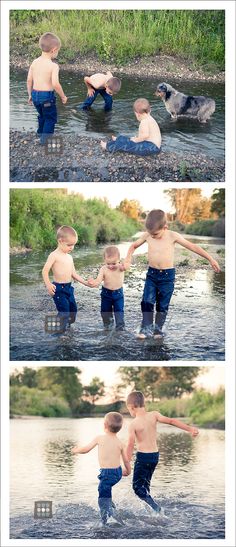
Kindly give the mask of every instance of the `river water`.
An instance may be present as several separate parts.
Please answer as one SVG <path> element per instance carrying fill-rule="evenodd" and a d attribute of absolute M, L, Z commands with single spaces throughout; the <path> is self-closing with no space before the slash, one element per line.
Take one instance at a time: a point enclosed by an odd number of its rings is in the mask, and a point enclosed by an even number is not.
<path fill-rule="evenodd" d="M 45 418 L 43 419 L 11 419 L 11 538 L 29 539 L 58 538 L 66 539 L 75 538 L 97 539 L 114 538 L 166 538 L 181 539 L 188 538 L 211 539 L 224 537 L 224 431 L 201 429 L 199 436 L 195 439 L 180 430 L 162 424 L 158 426 L 160 461 L 153 476 L 151 492 L 153 496 L 163 507 L 166 518 L 157 519 L 150 508 L 133 495 L 130 476 L 124 478 L 113 489 L 113 496 L 119 516 L 124 520 L 124 526 L 114 523 L 101 529 L 97 502 L 98 466 L 96 449 L 87 454 L 76 456 L 71 455 L 71 447 L 76 444 L 85 444 L 103 430 L 103 418 L 63 419 Z M 53 502 L 53 518 L 43 521 L 33 517 L 34 503 L 38 500 L 48 500 Z M 130 418 L 126 417 L 119 437 L 125 442 Z"/>
<path fill-rule="evenodd" d="M 224 84 L 204 82 L 174 81 L 170 78 L 167 82 L 186 94 L 195 95 L 203 95 L 213 98 L 216 102 L 216 111 L 210 120 L 205 124 L 201 124 L 196 120 L 186 119 L 172 120 L 166 110 L 161 100 L 154 96 L 157 84 L 161 82 L 153 78 L 142 78 L 122 76 L 122 89 L 115 98 L 113 111 L 105 114 L 102 107 L 103 100 L 98 98 L 90 112 L 86 112 L 76 109 L 82 103 L 86 95 L 86 88 L 83 82 L 84 75 L 71 72 L 61 71 L 60 78 L 65 93 L 68 97 L 68 102 L 66 106 L 62 105 L 59 98 L 57 102 L 59 115 L 58 130 L 62 134 L 77 133 L 79 135 L 99 138 L 104 137 L 109 137 L 113 134 L 124 134 L 131 136 L 137 133 L 138 124 L 133 112 L 133 102 L 139 97 L 144 97 L 148 99 L 152 108 L 152 114 L 160 126 L 163 138 L 163 151 L 204 153 L 208 156 L 220 159 L 224 159 L 225 125 L 225 115 L 224 111 L 225 95 Z M 37 128 L 37 111 L 27 103 L 26 79 L 26 71 L 12 70 L 10 81 L 10 125 L 11 129 L 31 131 Z"/>
<path fill-rule="evenodd" d="M 78 316 L 75 324 L 63 335 L 52 335 L 44 332 L 44 322 L 45 314 L 55 310 L 53 301 L 49 296 L 42 282 L 41 271 L 49 252 L 34 252 L 11 257 L 11 293 L 10 297 L 11 315 L 10 351 L 11 360 L 28 361 L 34 360 L 41 361 L 111 361 L 153 361 L 186 360 L 224 360 L 224 271 L 216 275 L 209 266 L 202 266 L 201 262 L 195 267 L 177 267 L 176 283 L 165 327 L 165 337 L 162 343 L 149 339 L 142 341 L 135 339 L 142 319 L 140 305 L 146 272 L 146 258 L 144 267 L 133 266 L 126 276 L 124 289 L 125 297 L 125 311 L 126 331 L 121 333 L 112 332 L 104 333 L 100 313 L 100 290 L 87 288 L 79 284 L 75 284 L 75 294 L 78 305 Z M 86 278 L 96 275 L 98 268 L 102 263 L 103 247 L 94 249 L 88 248 L 74 249 L 73 254 L 76 270 Z M 223 249 L 222 240 L 194 238 L 195 242 L 206 245 L 210 253 Z M 119 245 L 121 257 L 125 257 L 130 241 Z M 146 249 L 142 247 L 139 253 L 144 253 Z"/>

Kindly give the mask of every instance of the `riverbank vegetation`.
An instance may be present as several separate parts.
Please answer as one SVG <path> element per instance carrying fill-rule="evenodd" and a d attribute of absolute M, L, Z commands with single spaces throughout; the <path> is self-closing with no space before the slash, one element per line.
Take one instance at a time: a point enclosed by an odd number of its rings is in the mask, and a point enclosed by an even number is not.
<path fill-rule="evenodd" d="M 224 70 L 224 60 L 225 56 L 224 43 L 225 26 L 224 19 L 224 10 L 111 10 L 10 10 L 10 34 L 11 54 L 26 57 L 31 59 L 39 54 L 38 41 L 41 34 L 49 31 L 56 34 L 60 37 L 62 44 L 59 56 L 59 63 L 74 62 L 80 55 L 95 54 L 103 61 L 114 62 L 118 65 L 139 57 L 161 54 L 179 56 L 188 61 L 193 70 L 197 66 L 204 66 L 209 70 Z"/>

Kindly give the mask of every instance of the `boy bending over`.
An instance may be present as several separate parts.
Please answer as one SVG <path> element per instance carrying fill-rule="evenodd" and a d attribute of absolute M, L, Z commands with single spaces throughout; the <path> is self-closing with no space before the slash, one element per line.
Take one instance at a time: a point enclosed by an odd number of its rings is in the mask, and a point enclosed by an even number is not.
<path fill-rule="evenodd" d="M 119 78 L 113 76 L 111 72 L 105 73 L 107 74 L 97 73 L 89 77 L 85 75 L 84 81 L 87 88 L 88 95 L 81 107 L 84 110 L 86 110 L 91 107 L 91 106 L 99 94 L 101 95 L 105 103 L 104 110 L 108 111 L 112 110 L 113 100 L 112 98 L 114 94 L 118 93 L 121 87 L 121 82 Z"/>

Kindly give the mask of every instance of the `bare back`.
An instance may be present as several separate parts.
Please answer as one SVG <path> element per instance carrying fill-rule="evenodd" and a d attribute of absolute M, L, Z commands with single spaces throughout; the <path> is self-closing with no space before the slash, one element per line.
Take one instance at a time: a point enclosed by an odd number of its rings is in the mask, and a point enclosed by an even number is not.
<path fill-rule="evenodd" d="M 67 253 L 64 253 L 57 249 L 50 254 L 48 260 L 53 260 L 51 268 L 53 273 L 53 280 L 58 283 L 68 283 L 72 281 L 72 275 L 74 268 L 73 258 Z"/>
<path fill-rule="evenodd" d="M 98 437 L 98 456 L 100 468 L 118 468 L 121 464 L 121 457 L 123 449 L 123 445 L 122 443 L 115 434 L 111 435 L 105 434 Z"/>
<path fill-rule="evenodd" d="M 147 114 L 147 115 L 141 122 L 139 128 L 139 136 L 143 136 L 141 135 L 144 134 L 149 135 L 144 139 L 146 140 L 153 143 L 159 148 L 161 147 L 161 135 L 159 127 L 157 123 L 153 117 L 149 114 Z"/>
<path fill-rule="evenodd" d="M 91 76 L 90 75 L 89 81 L 90 79 L 90 83 L 95 89 L 104 88 L 106 85 L 108 80 L 113 77 L 112 73 L 111 72 L 107 72 L 106 74 L 101 73 L 97 73 Z"/>
<path fill-rule="evenodd" d="M 154 410 L 153 412 L 146 412 L 143 416 L 138 416 L 133 420 L 132 424 L 132 428 L 134 432 L 136 441 L 137 451 L 149 453 L 158 451 L 157 442 L 156 425 L 157 427 L 157 414 Z"/>
<path fill-rule="evenodd" d="M 57 69 L 58 71 L 57 65 L 54 64 L 51 59 L 45 58 L 41 56 L 33 61 L 30 68 L 31 73 L 33 80 L 33 89 L 40 91 L 52 91 L 53 89 L 52 80 L 52 76 L 53 70 Z"/>

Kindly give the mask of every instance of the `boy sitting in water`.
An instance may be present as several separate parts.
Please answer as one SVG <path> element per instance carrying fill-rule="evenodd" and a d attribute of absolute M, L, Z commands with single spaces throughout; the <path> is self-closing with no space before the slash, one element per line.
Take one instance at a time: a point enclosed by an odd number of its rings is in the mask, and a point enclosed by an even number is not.
<path fill-rule="evenodd" d="M 101 311 L 104 327 L 108 329 L 112 327 L 114 321 L 113 316 L 113 310 L 115 315 L 116 329 L 119 330 L 124 330 L 125 325 L 124 320 L 124 296 L 123 292 L 124 274 L 125 265 L 120 263 L 120 256 L 119 249 L 113 245 L 106 247 L 104 254 L 105 265 L 103 265 L 100 269 L 96 279 L 88 279 L 88 285 L 91 287 L 98 287 L 102 282 L 103 284 L 101 295 Z"/>
<path fill-rule="evenodd" d="M 219 264 L 204 250 L 199 246 L 188 241 L 181 234 L 168 230 L 166 214 L 161 210 L 152 210 L 148 215 L 146 221 L 146 227 L 147 231 L 135 242 L 130 246 L 124 263 L 125 267 L 129 267 L 132 256 L 135 250 L 146 242 L 148 245 L 148 256 L 149 268 L 147 273 L 141 305 L 142 315 L 142 323 L 138 338 L 143 339 L 154 334 L 154 338 L 160 339 L 164 336 L 162 330 L 167 314 L 169 305 L 174 289 L 175 274 L 174 261 L 174 252 L 175 244 L 177 243 L 189 250 L 207 259 L 215 272 L 220 272 Z M 154 330 L 153 325 L 154 305 L 156 304 L 156 312 Z"/>
<path fill-rule="evenodd" d="M 72 449 L 72 454 L 84 454 L 89 452 L 98 445 L 98 456 L 100 468 L 100 472 L 98 476 L 99 482 L 98 490 L 99 494 L 98 501 L 102 522 L 105 525 L 110 516 L 116 517 L 114 513 L 115 506 L 112 500 L 112 487 L 120 481 L 122 477 L 122 474 L 129 475 L 131 472 L 131 468 L 126 456 L 124 447 L 122 443 L 117 437 L 117 433 L 121 430 L 123 422 L 123 418 L 121 414 L 116 412 L 109 412 L 104 419 L 104 426 L 105 434 L 96 437 L 87 445 L 83 447 L 76 447 Z M 122 473 L 121 460 L 122 458 L 125 468 Z"/>
<path fill-rule="evenodd" d="M 151 108 L 149 102 L 144 98 L 140 98 L 135 101 L 133 107 L 136 118 L 140 123 L 138 136 L 130 138 L 125 136 L 112 137 L 112 140 L 107 143 L 104 141 L 100 142 L 102 149 L 107 150 L 110 152 L 123 151 L 137 155 L 144 156 L 151 154 L 159 154 L 161 149 L 161 135 L 159 127 L 157 123 L 151 115 L 150 116 Z"/>
<path fill-rule="evenodd" d="M 158 514 L 162 513 L 161 508 L 154 500 L 150 494 L 150 485 L 152 476 L 159 460 L 159 451 L 157 446 L 156 433 L 157 422 L 172 425 L 186 431 L 196 438 L 199 432 L 197 428 L 188 425 L 177 419 L 164 416 L 156 411 L 146 412 L 144 396 L 140 391 L 134 391 L 129 394 L 126 402 L 127 408 L 130 414 L 134 419 L 129 427 L 129 434 L 126 452 L 128 461 L 131 460 L 135 442 L 137 447 L 136 457 L 134 466 L 132 486 L 135 493 L 140 499 L 144 501 Z"/>
<path fill-rule="evenodd" d="M 97 73 L 89 77 L 85 75 L 84 81 L 87 88 L 88 93 L 87 97 L 81 107 L 84 110 L 86 110 L 91 107 L 91 106 L 99 94 L 100 94 L 105 102 L 104 110 L 109 112 L 112 108 L 113 101 L 112 96 L 117 93 L 118 93 L 121 87 L 121 80 L 118 78 L 113 76 L 111 72 L 105 73 L 107 74 Z"/>
<path fill-rule="evenodd" d="M 57 238 L 58 246 L 48 257 L 42 271 L 43 279 L 49 294 L 53 299 L 60 316 L 62 317 L 64 329 L 71 324 L 75 322 L 77 311 L 77 305 L 74 296 L 74 289 L 71 282 L 75 280 L 82 284 L 87 286 L 88 284 L 83 278 L 76 273 L 72 257 L 68 254 L 73 250 L 78 238 L 76 231 L 71 226 L 61 226 L 57 231 Z M 54 279 L 52 283 L 49 278 L 49 273 L 52 269 Z"/>
<path fill-rule="evenodd" d="M 41 144 L 45 144 L 48 137 L 54 133 L 55 124 L 57 123 L 57 118 L 56 99 L 54 91 L 56 91 L 60 97 L 63 104 L 66 104 L 67 99 L 59 82 L 59 66 L 51 61 L 57 57 L 61 44 L 60 39 L 54 34 L 48 32 L 40 36 L 39 45 L 42 51 L 41 56 L 34 60 L 31 65 L 29 70 L 27 79 L 28 103 L 31 104 L 33 103 L 38 113 L 38 128 L 37 133 L 40 137 Z"/>

